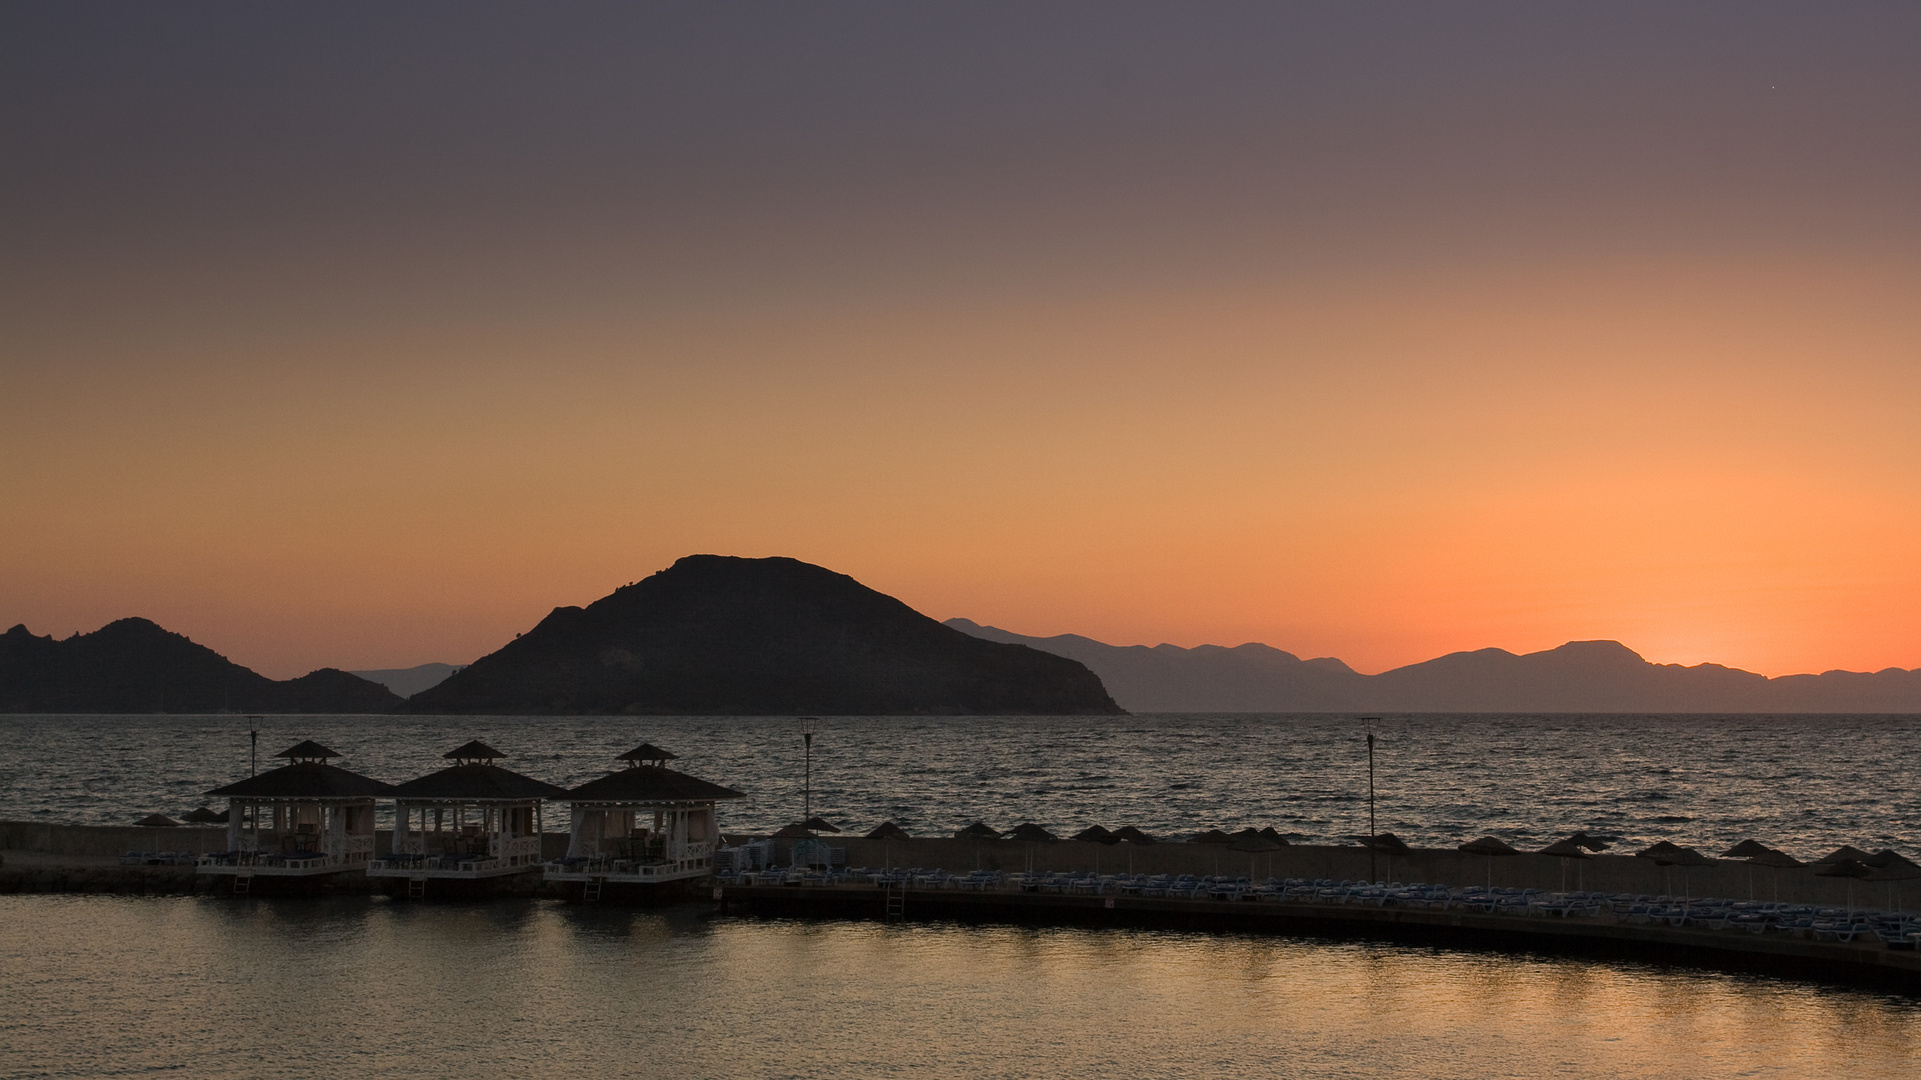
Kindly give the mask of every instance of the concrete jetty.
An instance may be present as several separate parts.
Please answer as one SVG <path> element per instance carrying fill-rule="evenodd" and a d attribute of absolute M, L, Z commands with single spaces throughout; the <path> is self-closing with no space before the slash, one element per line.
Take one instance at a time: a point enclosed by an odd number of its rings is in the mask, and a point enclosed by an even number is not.
<path fill-rule="evenodd" d="M 1387 906 L 1023 892 L 1017 888 L 955 889 L 723 884 L 714 887 L 713 897 L 724 913 L 743 915 L 1161 927 L 1308 936 L 1381 939 L 1465 947 L 1601 955 L 1720 968 L 1757 970 L 1796 977 L 1869 984 L 1921 994 L 1921 952 L 1892 949 L 1878 939 L 1858 938 L 1850 942 L 1819 941 L 1804 936 L 1636 923 L 1604 910 L 1589 916 L 1557 918 Z"/>

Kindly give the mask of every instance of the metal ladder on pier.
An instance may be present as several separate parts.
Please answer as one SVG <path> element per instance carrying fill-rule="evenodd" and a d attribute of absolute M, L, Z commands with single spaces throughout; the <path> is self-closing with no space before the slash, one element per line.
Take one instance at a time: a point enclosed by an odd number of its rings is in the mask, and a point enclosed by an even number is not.
<path fill-rule="evenodd" d="M 584 883 L 582 896 L 583 902 L 598 902 L 601 898 L 604 880 L 597 878 L 591 878 Z"/>
<path fill-rule="evenodd" d="M 232 893 L 237 896 L 244 895 L 250 895 L 250 889 L 252 878 L 252 874 L 236 874 L 232 882 Z"/>
<path fill-rule="evenodd" d="M 904 886 L 888 886 L 884 892 L 885 910 L 884 919 L 888 922 L 904 920 Z"/>
<path fill-rule="evenodd" d="M 408 882 L 408 888 L 407 895 L 409 899 L 424 899 L 426 895 L 427 879 L 423 878 L 411 878 Z"/>

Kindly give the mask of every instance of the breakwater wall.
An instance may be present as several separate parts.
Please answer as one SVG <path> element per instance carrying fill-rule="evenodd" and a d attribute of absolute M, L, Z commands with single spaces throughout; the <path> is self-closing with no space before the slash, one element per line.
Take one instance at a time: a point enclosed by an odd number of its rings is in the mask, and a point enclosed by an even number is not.
<path fill-rule="evenodd" d="M 1268 853 L 1237 852 L 1229 846 L 1177 842 L 1135 846 L 1077 842 L 965 841 L 939 837 L 889 841 L 826 837 L 829 844 L 846 848 L 849 866 L 941 868 L 957 874 L 975 870 L 1172 874 L 1414 882 L 1459 886 L 1487 885 L 1554 890 L 1582 888 L 1606 892 L 1760 900 L 1910 910 L 1921 909 L 1921 881 L 1867 882 L 1818 876 L 1806 868 L 1777 870 L 1721 859 L 1701 868 L 1662 867 L 1647 859 L 1607 852 L 1582 861 L 1534 854 L 1489 858 L 1447 849 L 1418 849 L 1409 855 L 1389 857 L 1355 846 L 1296 845 Z M 790 862 L 792 843 L 779 841 L 779 857 Z"/>
<path fill-rule="evenodd" d="M 1806 935 L 1671 926 L 1626 921 L 1606 912 L 1594 916 L 1562 918 L 1351 904 L 1298 903 L 907 888 L 891 891 L 859 886 L 796 887 L 728 884 L 715 890 L 722 913 L 755 916 L 1024 923 L 1120 927 L 1141 926 L 1406 941 L 1456 947 L 1521 950 L 1619 957 L 1873 985 L 1912 994 L 1921 992 L 1921 952 L 1890 949 L 1878 940 L 1820 941 Z"/>

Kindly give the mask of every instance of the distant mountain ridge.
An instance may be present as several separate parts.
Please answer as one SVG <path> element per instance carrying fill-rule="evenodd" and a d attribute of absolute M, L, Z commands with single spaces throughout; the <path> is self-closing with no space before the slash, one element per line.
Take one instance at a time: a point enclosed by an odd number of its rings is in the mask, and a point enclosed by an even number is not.
<path fill-rule="evenodd" d="M 383 685 L 399 697 L 406 698 L 438 684 L 460 670 L 465 665 L 453 665 L 435 662 L 397 669 L 354 670 L 350 674 Z"/>
<path fill-rule="evenodd" d="M 1215 646 L 1113 646 L 1074 634 L 1035 638 L 957 618 L 945 624 L 988 640 L 1026 645 L 1076 659 L 1100 676 L 1120 706 L 1136 712 L 1332 712 L 1921 713 L 1921 670 L 1889 669 L 1873 673 L 1841 672 L 1769 677 L 1716 664 L 1688 666 L 1650 663 L 1618 641 L 1570 642 L 1552 650 L 1519 655 L 1497 648 L 1458 653 L 1368 676 L 1331 657 L 1306 660 L 1267 645 Z"/>
<path fill-rule="evenodd" d="M 950 628 L 842 574 L 793 559 L 694 555 L 584 607 L 558 607 L 534 628 L 407 702 L 409 712 L 460 714 L 627 714 L 658 715 L 1117 714 L 1121 711 L 1086 666 L 1046 651 L 985 641 Z"/>
<path fill-rule="evenodd" d="M 275 681 L 233 662 L 216 652 L 142 618 L 127 618 L 65 640 L 35 635 L 19 624 L 0 636 L 0 712 L 91 713 L 212 713 L 224 711 L 262 713 L 372 713 L 397 711 L 403 701 L 385 687 L 337 669 L 323 668 L 292 680 Z"/>

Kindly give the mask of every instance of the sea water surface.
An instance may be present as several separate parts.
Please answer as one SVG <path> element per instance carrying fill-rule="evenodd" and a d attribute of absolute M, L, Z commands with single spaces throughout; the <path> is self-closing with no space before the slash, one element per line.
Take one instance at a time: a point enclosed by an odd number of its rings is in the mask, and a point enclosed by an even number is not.
<path fill-rule="evenodd" d="M 394 783 L 444 766 L 443 752 L 477 737 L 507 753 L 507 767 L 568 787 L 619 767 L 615 755 L 647 740 L 681 755 L 675 766 L 747 793 L 722 811 L 725 831 L 769 831 L 800 817 L 809 775 L 813 810 L 860 832 L 889 818 L 918 835 L 945 835 L 977 819 L 1003 829 L 1028 819 L 1058 830 L 1131 824 L 1159 835 L 1271 825 L 1296 842 L 1340 842 L 1366 831 L 1367 758 L 1363 722 L 1348 716 L 1252 715 L 1149 715 L 1117 717 L 829 717 L 817 722 L 810 775 L 798 720 L 786 718 L 268 716 L 258 720 L 261 767 L 286 746 L 311 737 L 345 754 L 341 765 Z M 1750 835 L 1805 857 L 1845 844 L 1919 852 L 1921 716 L 1390 716 L 1377 723 L 1375 778 L 1379 827 L 1418 845 L 1451 845 L 1489 832 L 1536 848 L 1578 827 L 1640 843 L 1666 838 L 1714 853 Z M 0 819 L 127 824 L 152 812 L 178 815 L 207 800 L 204 791 L 248 775 L 249 721 L 245 716 L 0 716 Z"/>
<path fill-rule="evenodd" d="M 362 898 L 327 900 L 81 896 L 0 896 L 0 1076 L 53 1078 L 166 1075 L 218 1078 L 587 1078 L 1076 1077 L 1659 1078 L 1847 1076 L 1859 1080 L 1921 1076 L 1921 1005 L 1911 999 L 1762 978 L 1604 962 L 1348 942 L 1171 932 L 753 920 L 533 901 L 425 904 Z"/>
<path fill-rule="evenodd" d="M 0 1077 L 398 1077 L 1383 1077 L 1904 1077 L 1921 1075 L 1921 1000 L 1779 979 L 1612 961 L 1241 934 L 716 918 L 700 906 L 648 911 L 525 900 L 420 904 L 368 896 L 334 899 L 0 895 Z M 1641 842 L 1664 837 L 1710 849 L 1751 834 L 1806 855 L 1845 842 L 1915 851 L 1914 717 L 1391 717 L 1376 724 L 1380 826 L 1427 845 L 1493 832 L 1532 845 L 1579 826 Z M 1366 830 L 1364 725 L 1349 716 L 1138 716 L 1115 718 L 824 718 L 817 723 L 810 782 L 815 810 L 859 830 L 890 817 L 918 834 L 942 834 L 969 822 L 1137 825 L 1162 834 L 1270 823 L 1298 840 L 1338 840 Z M 306 737 L 341 750 L 346 766 L 395 782 L 441 767 L 444 750 L 478 736 L 510 755 L 505 765 L 565 785 L 616 767 L 612 757 L 645 739 L 680 753 L 679 766 L 748 793 L 722 812 L 728 830 L 763 830 L 799 817 L 806 766 L 798 722 L 775 718 L 274 717 L 260 719 L 262 757 Z M 249 769 L 246 717 L 0 717 L 0 818 L 121 824 L 153 811 L 178 814 Z"/>

